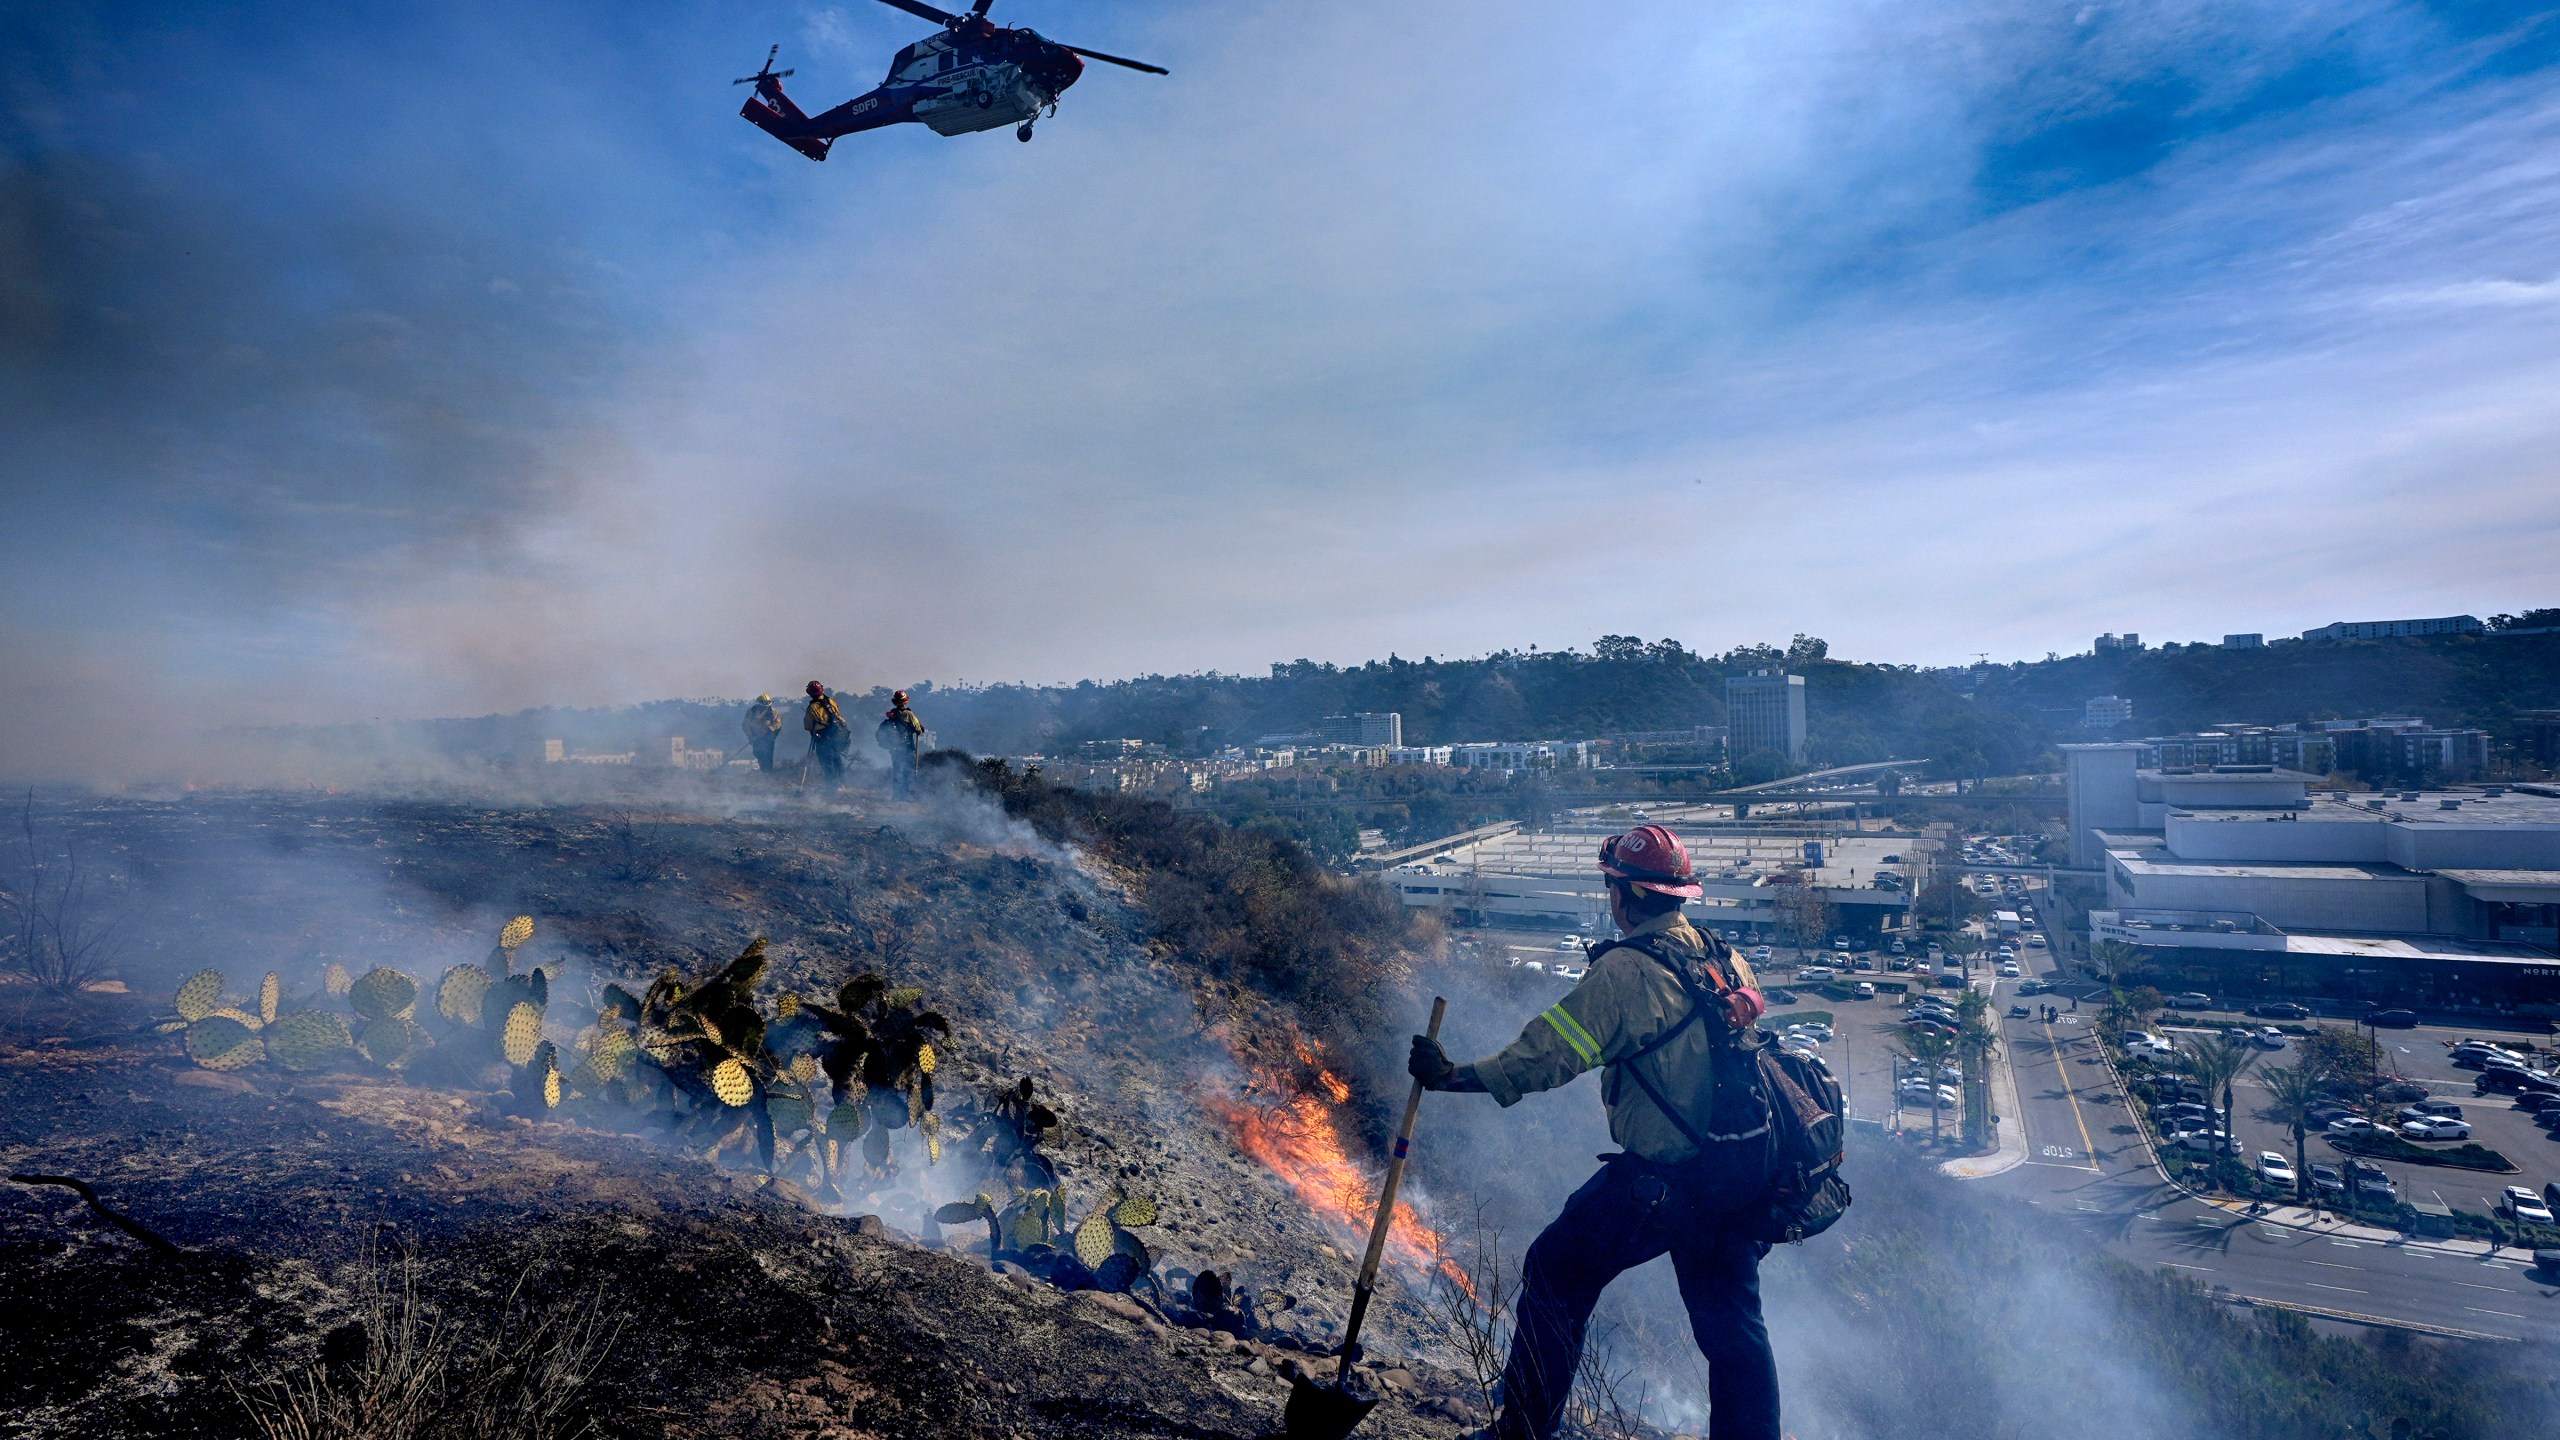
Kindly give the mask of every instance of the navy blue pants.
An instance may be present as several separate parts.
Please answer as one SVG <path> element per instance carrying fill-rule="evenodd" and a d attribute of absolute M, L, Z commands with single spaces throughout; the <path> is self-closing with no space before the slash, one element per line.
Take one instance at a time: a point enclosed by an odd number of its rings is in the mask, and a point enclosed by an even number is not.
<path fill-rule="evenodd" d="M 1696 1343 L 1709 1363 L 1710 1440 L 1779 1440 L 1779 1394 L 1774 1360 L 1761 1310 L 1757 1267 L 1769 1247 L 1740 1233 L 1734 1210 L 1759 1197 L 1767 1172 L 1765 1155 L 1744 1156 L 1721 1176 L 1687 1177 L 1628 1154 L 1618 1154 L 1576 1192 L 1527 1252 L 1512 1348 L 1502 1381 L 1503 1409 L 1494 1431 L 1499 1440 L 1551 1440 L 1560 1426 L 1592 1314 L 1602 1292 L 1619 1274 L 1669 1253 Z"/>

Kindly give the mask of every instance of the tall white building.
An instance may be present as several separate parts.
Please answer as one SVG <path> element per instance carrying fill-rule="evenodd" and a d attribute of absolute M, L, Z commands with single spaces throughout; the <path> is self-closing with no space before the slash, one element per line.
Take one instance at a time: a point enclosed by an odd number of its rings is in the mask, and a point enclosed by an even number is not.
<path fill-rule="evenodd" d="M 1764 670 L 1727 678 L 1727 721 L 1729 753 L 1737 760 L 1764 751 L 1782 755 L 1791 763 L 1801 763 L 1806 756 L 1807 722 L 1805 678 L 1782 671 Z"/>

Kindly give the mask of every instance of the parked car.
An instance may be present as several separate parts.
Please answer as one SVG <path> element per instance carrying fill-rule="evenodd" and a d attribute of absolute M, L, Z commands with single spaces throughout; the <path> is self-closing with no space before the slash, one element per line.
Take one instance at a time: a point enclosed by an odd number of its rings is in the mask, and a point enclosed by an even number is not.
<path fill-rule="evenodd" d="M 2346 1185 L 2344 1178 L 2336 1168 L 2323 1163 L 2313 1163 L 2310 1167 L 2311 1184 L 2315 1192 L 2325 1195 L 2340 1196 L 2345 1193 Z"/>
<path fill-rule="evenodd" d="M 1906 940 L 1897 938 L 1890 942 L 1889 952 L 1894 955 L 1906 955 L 1910 952 Z"/>
<path fill-rule="evenodd" d="M 1997 966 L 1997 974 L 1999 978 L 2018 978 L 2022 973 L 2019 965 L 2013 961 L 2004 961 Z"/>
<path fill-rule="evenodd" d="M 2224 1117 L 2219 1107 L 2212 1107 L 2199 1102 L 2179 1101 L 2155 1106 L 2153 1115 L 2164 1123 L 2179 1121 L 2206 1121 L 2221 1122 Z"/>
<path fill-rule="evenodd" d="M 2420 1022 L 2415 1012 L 2404 1009 L 2388 1009 L 2373 1012 L 2362 1019 L 2364 1024 L 2381 1028 L 2415 1028 Z"/>
<path fill-rule="evenodd" d="M 2199 992 L 2183 992 L 2167 997 L 2163 1002 L 2168 1008 L 2187 1010 L 2200 1010 L 2212 1008 L 2213 1002 L 2210 996 Z"/>
<path fill-rule="evenodd" d="M 1875 983 L 1861 980 L 1855 987 L 1854 994 L 1857 999 L 1864 1000 L 1872 1000 L 1876 998 L 1877 992 Z"/>
<path fill-rule="evenodd" d="M 2306 1112 L 2306 1121 L 2314 1126 L 2326 1126 L 2329 1122 L 2355 1113 L 2350 1107 L 2338 1101 L 2324 1100 L 2309 1106 Z"/>
<path fill-rule="evenodd" d="M 1792 1005 L 1798 1002 L 1800 998 L 1795 991 L 1780 986 L 1768 986 L 1763 989 L 1764 998 L 1772 1005 Z"/>
<path fill-rule="evenodd" d="M 1793 1024 L 1786 1027 L 1786 1033 L 1806 1035 L 1820 1042 L 1828 1042 L 1835 1038 L 1833 1026 L 1817 1021 L 1810 1021 Z"/>
<path fill-rule="evenodd" d="M 1937 988 L 1948 989 L 1964 989 L 1967 983 L 1961 974 L 1953 973 L 1943 973 L 1936 977 L 1934 984 Z"/>
<path fill-rule="evenodd" d="M 2148 1033 L 2138 1033 L 2127 1038 L 2123 1047 L 2127 1054 L 2132 1057 L 2162 1059 L 2176 1054 L 2176 1048 L 2165 1037 Z"/>
<path fill-rule="evenodd" d="M 1551 973 L 1560 978 L 1577 984 L 1589 973 L 1586 965 L 1578 964 L 1560 964 L 1553 967 Z"/>
<path fill-rule="evenodd" d="M 2034 977 L 2028 977 L 2019 985 L 2017 993 L 2021 995 L 2034 995 L 2048 992 L 2052 987 L 2048 981 Z"/>
<path fill-rule="evenodd" d="M 2274 1027 L 2262 1027 L 2249 1035 L 2251 1043 L 2265 1051 L 2280 1051 L 2285 1048 L 2286 1038 L 2282 1032 Z"/>
<path fill-rule="evenodd" d="M 2430 1098 L 2405 1105 L 2401 1112 L 2403 1118 L 2418 1118 L 2424 1116 L 2435 1116 L 2458 1119 L 2463 1115 L 2462 1107 L 2457 1103 L 2442 1099 Z"/>
<path fill-rule="evenodd" d="M 2015 1019 L 2030 1019 L 2033 1013 L 2029 1007 L 2023 1004 L 2012 1004 L 2007 1011 L 2008 1018 Z"/>
<path fill-rule="evenodd" d="M 1832 967 L 1823 965 L 1802 966 L 1798 971 L 1796 977 L 1800 983 L 1812 983 L 1829 981 L 1836 978 L 1837 973 Z"/>
<path fill-rule="evenodd" d="M 2025 937 L 2025 945 L 2030 948 L 2048 948 L 2047 942 L 2043 935 L 2036 933 L 2031 933 Z"/>
<path fill-rule="evenodd" d="M 2518 1093 L 2513 1103 L 2516 1109 L 2529 1113 L 2540 1114 L 2560 1105 L 2560 1094 L 2537 1090 Z"/>
<path fill-rule="evenodd" d="M 2328 1135 L 2352 1135 L 2381 1133 L 2381 1127 L 2368 1118 L 2360 1115 L 2350 1115 L 2331 1121 L 2324 1128 Z"/>
<path fill-rule="evenodd" d="M 2500 1210 L 2518 1222 L 2551 1225 L 2555 1224 L 2553 1212 L 2535 1192 L 2523 1186 L 2507 1186 L 2504 1190 Z"/>
<path fill-rule="evenodd" d="M 2380 1167 L 2358 1160 L 2350 1160 L 2346 1168 L 2349 1187 L 2358 1198 L 2388 1202 L 2397 1200 L 2396 1185 Z"/>
<path fill-rule="evenodd" d="M 2439 1116 L 2421 1116 L 2401 1123 L 2397 1130 L 2403 1137 L 2413 1140 L 2467 1140 L 2472 1132 L 2468 1122 Z"/>
<path fill-rule="evenodd" d="M 2307 1019 L 2311 1013 L 2306 1007 L 2293 1002 L 2275 1001 L 2259 1003 L 2248 1008 L 2246 1013 L 2252 1017 L 2275 1019 Z"/>
<path fill-rule="evenodd" d="M 1927 1015 L 1907 1016 L 1903 1023 L 1906 1030 L 1927 1030 L 1952 1036 L 1959 1032 L 1959 1027 L 1950 1021 Z"/>
<path fill-rule="evenodd" d="M 2164 1142 L 2168 1148 L 2198 1153 L 2214 1153 L 2227 1149 L 2228 1135 L 2223 1131 L 2199 1128 L 2173 1134 Z"/>
<path fill-rule="evenodd" d="M 2298 1176 L 2289 1160 L 2278 1151 L 2261 1151 L 2258 1157 L 2256 1169 L 2260 1177 L 2270 1183 L 2291 1186 L 2298 1184 Z"/>
<path fill-rule="evenodd" d="M 1767 945 L 1761 945 L 1754 948 L 1750 953 L 1751 960 L 1756 964 L 1767 964 L 1774 958 L 1773 948 Z"/>

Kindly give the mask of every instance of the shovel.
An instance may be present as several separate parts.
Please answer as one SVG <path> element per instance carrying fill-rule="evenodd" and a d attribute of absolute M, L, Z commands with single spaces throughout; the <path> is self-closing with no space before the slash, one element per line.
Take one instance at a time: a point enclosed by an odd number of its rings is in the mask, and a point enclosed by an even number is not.
<path fill-rule="evenodd" d="M 1351 1370 L 1358 1355 L 1357 1340 L 1373 1295 L 1375 1281 L 1392 1223 L 1394 1207 L 1424 1088 L 1418 1079 L 1413 1085 L 1383 1183 L 1382 1194 L 1360 1270 L 1341 1347 L 1338 1370 L 1330 1385 L 1302 1372 L 1294 1381 L 1284 1412 L 1284 1440 L 1344 1440 L 1377 1402 L 1377 1395 L 1358 1389 Z M 1426 1034 L 1436 1041 L 1446 1009 L 1446 998 L 1435 997 Z"/>

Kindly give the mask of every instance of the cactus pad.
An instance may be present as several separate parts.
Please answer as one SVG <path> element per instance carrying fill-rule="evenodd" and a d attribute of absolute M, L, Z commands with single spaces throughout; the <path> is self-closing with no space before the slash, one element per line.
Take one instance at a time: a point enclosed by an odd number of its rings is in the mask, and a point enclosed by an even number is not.
<path fill-rule="evenodd" d="M 332 961 L 323 968 L 323 988 L 329 995 L 342 997 L 349 995 L 353 982 L 351 975 L 342 964 Z"/>
<path fill-rule="evenodd" d="M 597 1034 L 588 1049 L 586 1063 L 602 1081 L 620 1078 L 632 1062 L 635 1046 L 628 1032 L 618 1029 L 604 1029 Z"/>
<path fill-rule="evenodd" d="M 194 1021 L 188 1028 L 185 1041 L 190 1057 L 201 1067 L 212 1070 L 231 1070 L 255 1063 L 264 1057 L 264 1047 L 250 1027 L 233 1018 L 217 1015 L 208 1015 Z"/>
<path fill-rule="evenodd" d="M 826 1132 L 840 1141 L 849 1141 L 863 1134 L 867 1125 L 867 1117 L 864 1107 L 855 1103 L 839 1103 L 827 1112 Z"/>
<path fill-rule="evenodd" d="M 234 1006 L 222 1006 L 210 1012 L 211 1016 L 225 1018 L 238 1022 L 253 1031 L 262 1028 L 263 1022 L 255 1015 Z"/>
<path fill-rule="evenodd" d="M 935 1210 L 934 1218 L 938 1223 L 946 1225 L 964 1224 L 984 1217 L 987 1213 L 984 1200 L 980 1199 L 948 1203 Z"/>
<path fill-rule="evenodd" d="M 1110 1210 L 1111 1219 L 1121 1225 L 1131 1227 L 1151 1226 L 1158 1220 L 1158 1210 L 1155 1200 L 1146 1196 L 1132 1195 L 1120 1199 Z"/>
<path fill-rule="evenodd" d="M 530 1062 L 542 1040 L 543 1008 L 529 1001 L 519 1001 L 508 1011 L 501 1033 L 501 1051 L 508 1064 L 522 1067 Z"/>
<path fill-rule="evenodd" d="M 800 1010 L 801 1001 L 798 995 L 786 992 L 777 999 L 776 1006 L 776 1019 L 787 1020 L 794 1018 Z"/>
<path fill-rule="evenodd" d="M 563 1099 L 563 1078 L 556 1069 L 546 1069 L 543 1073 L 543 1095 L 546 1108 L 557 1108 Z"/>
<path fill-rule="evenodd" d="M 497 944 L 503 949 L 511 951 L 521 947 L 531 939 L 534 933 L 534 921 L 530 915 L 522 915 L 513 918 L 503 927 Z"/>
<path fill-rule="evenodd" d="M 768 1097 L 768 1112 L 773 1132 L 778 1136 L 786 1136 L 812 1127 L 813 1111 L 808 1101 L 795 1095 L 781 1094 Z"/>
<path fill-rule="evenodd" d="M 867 1164 L 875 1170 L 887 1168 L 891 1153 L 889 1132 L 884 1128 L 872 1127 L 864 1137 L 864 1156 Z"/>
<path fill-rule="evenodd" d="M 814 1054 L 803 1053 L 793 1058 L 789 1066 L 789 1074 L 794 1080 L 804 1084 L 812 1083 L 817 1077 L 821 1068 L 819 1060 Z"/>
<path fill-rule="evenodd" d="M 682 1052 L 684 1037 L 654 1026 L 643 1026 L 637 1038 L 637 1045 L 648 1054 L 652 1061 L 662 1066 L 674 1063 Z"/>
<path fill-rule="evenodd" d="M 397 1015 L 369 1021 L 357 1037 L 357 1048 L 367 1059 L 380 1066 L 389 1067 L 399 1064 L 411 1056 L 422 1037 L 414 1022 Z"/>
<path fill-rule="evenodd" d="M 1045 1206 L 1027 1207 L 1016 1215 L 1010 1227 L 1010 1236 L 1013 1248 L 1024 1250 L 1047 1241 L 1047 1230 Z"/>
<path fill-rule="evenodd" d="M 934 1047 L 929 1043 L 919 1045 L 917 1060 L 917 1069 L 924 1076 L 932 1076 L 936 1072 L 938 1060 Z"/>
<path fill-rule="evenodd" d="M 484 1004 L 491 983 L 484 968 L 473 965 L 455 965 L 446 972 L 439 985 L 436 1000 L 437 1011 L 446 1020 L 458 1026 L 476 1026 L 482 1019 Z"/>
<path fill-rule="evenodd" d="M 271 971 L 266 973 L 261 982 L 258 1001 L 258 1013 L 263 1024 L 271 1024 L 276 1021 L 282 996 L 280 977 L 277 972 Z"/>
<path fill-rule="evenodd" d="M 744 1063 L 734 1057 L 721 1060 L 711 1071 L 708 1081 L 714 1093 L 726 1106 L 739 1107 L 747 1104 L 754 1094 L 753 1081 Z"/>
<path fill-rule="evenodd" d="M 222 972 L 209 968 L 198 972 L 182 984 L 177 992 L 174 1007 L 179 1018 L 190 1021 L 200 1020 L 211 1014 L 219 1004 L 224 983 Z"/>
<path fill-rule="evenodd" d="M 349 1005 L 364 1019 L 377 1022 L 395 1018 L 406 1019 L 413 1010 L 417 992 L 415 982 L 403 972 L 387 967 L 377 966 L 355 981 L 348 994 Z"/>
<path fill-rule="evenodd" d="M 309 1069 L 348 1049 L 353 1041 L 346 1018 L 332 1011 L 301 1011 L 282 1017 L 264 1033 L 268 1056 L 289 1070 Z"/>

